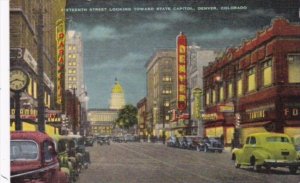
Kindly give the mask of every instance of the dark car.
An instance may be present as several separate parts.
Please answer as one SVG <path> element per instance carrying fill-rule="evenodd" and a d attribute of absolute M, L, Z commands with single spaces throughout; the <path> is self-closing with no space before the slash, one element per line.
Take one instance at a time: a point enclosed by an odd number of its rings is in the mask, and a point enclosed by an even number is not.
<path fill-rule="evenodd" d="M 11 182 L 14 183 L 44 182 L 51 183 L 65 183 L 69 182 L 69 178 L 67 174 L 61 171 L 60 170 L 57 155 L 54 144 L 53 139 L 46 134 L 39 132 L 30 132 L 18 131 L 11 133 L 10 153 L 11 167 Z"/>
<path fill-rule="evenodd" d="M 224 149 L 224 146 L 220 139 L 221 138 L 217 138 L 209 137 L 211 138 L 205 137 L 204 138 L 200 140 L 198 145 L 197 148 L 198 151 L 211 152 L 217 152 L 222 153 Z"/>
<path fill-rule="evenodd" d="M 84 142 L 84 138 L 80 135 L 68 135 L 68 137 L 73 138 L 71 139 L 75 140 L 75 147 L 76 153 L 80 156 L 81 164 L 82 167 L 88 168 L 88 164 L 92 163 L 91 162 L 90 159 L 90 155 L 89 151 L 86 150 Z"/>
<path fill-rule="evenodd" d="M 89 136 L 85 138 L 85 145 L 88 146 L 93 146 L 94 144 L 95 139 L 91 136 Z"/>
<path fill-rule="evenodd" d="M 171 136 L 167 141 L 167 146 L 172 147 L 178 147 L 179 146 L 179 142 L 177 137 L 173 136 Z"/>

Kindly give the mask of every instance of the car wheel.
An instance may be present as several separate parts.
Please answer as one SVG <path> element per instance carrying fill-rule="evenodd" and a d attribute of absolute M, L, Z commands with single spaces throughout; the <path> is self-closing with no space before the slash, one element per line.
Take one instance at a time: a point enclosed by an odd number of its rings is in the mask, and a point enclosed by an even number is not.
<path fill-rule="evenodd" d="M 208 152 L 208 150 L 207 146 L 204 146 L 204 152 Z"/>
<path fill-rule="evenodd" d="M 291 174 L 296 174 L 298 167 L 296 166 L 291 166 L 290 165 L 289 170 Z"/>
<path fill-rule="evenodd" d="M 250 160 L 251 165 L 253 166 L 253 170 L 257 172 L 260 172 L 262 167 L 262 165 L 258 165 L 256 164 L 256 160 L 254 156 L 252 156 Z"/>
<path fill-rule="evenodd" d="M 235 168 L 240 168 L 241 165 L 240 165 L 236 159 L 235 160 Z"/>

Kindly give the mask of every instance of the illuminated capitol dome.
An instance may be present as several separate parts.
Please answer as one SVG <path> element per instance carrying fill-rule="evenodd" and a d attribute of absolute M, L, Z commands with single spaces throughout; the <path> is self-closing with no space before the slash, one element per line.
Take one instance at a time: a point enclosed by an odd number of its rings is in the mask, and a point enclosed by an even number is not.
<path fill-rule="evenodd" d="M 111 95 L 110 106 L 109 108 L 112 109 L 122 109 L 125 105 L 125 99 L 123 89 L 121 85 L 119 83 L 116 77 L 115 82 L 115 83 L 112 89 Z"/>

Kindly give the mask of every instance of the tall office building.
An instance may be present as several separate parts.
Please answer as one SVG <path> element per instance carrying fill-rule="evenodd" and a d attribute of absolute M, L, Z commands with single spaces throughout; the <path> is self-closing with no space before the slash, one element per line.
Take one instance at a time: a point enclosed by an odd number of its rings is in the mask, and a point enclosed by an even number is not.
<path fill-rule="evenodd" d="M 71 90 L 75 89 L 77 97 L 85 91 L 84 85 L 83 74 L 83 43 L 81 35 L 81 33 L 73 30 L 69 30 L 71 31 L 67 31 L 66 44 L 66 54 L 65 75 L 65 84 L 66 90 Z"/>

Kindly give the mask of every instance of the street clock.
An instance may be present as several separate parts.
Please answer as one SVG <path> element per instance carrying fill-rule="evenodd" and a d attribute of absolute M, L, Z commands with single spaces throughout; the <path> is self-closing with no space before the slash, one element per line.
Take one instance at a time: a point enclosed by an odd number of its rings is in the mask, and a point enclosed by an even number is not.
<path fill-rule="evenodd" d="M 25 89 L 28 85 L 29 81 L 29 77 L 27 73 L 23 70 L 19 68 L 15 68 L 10 70 L 10 90 L 14 91 L 15 92 L 19 92 Z"/>

